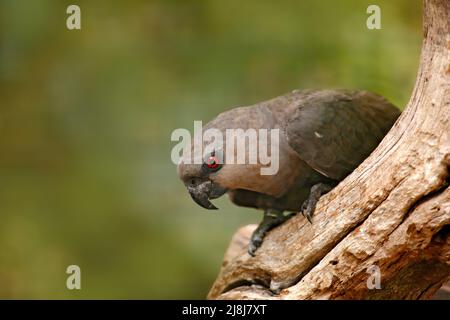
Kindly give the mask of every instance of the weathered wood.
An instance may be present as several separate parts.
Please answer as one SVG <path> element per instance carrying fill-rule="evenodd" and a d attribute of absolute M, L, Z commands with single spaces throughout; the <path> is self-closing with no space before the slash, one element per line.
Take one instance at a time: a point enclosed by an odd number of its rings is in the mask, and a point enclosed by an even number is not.
<path fill-rule="evenodd" d="M 424 0 L 424 37 L 420 66 L 415 88 L 407 107 L 397 122 L 375 151 L 349 176 L 318 203 L 312 226 L 300 214 L 269 233 L 255 257 L 250 257 L 245 251 L 253 226 L 241 228 L 234 237 L 224 259 L 223 267 L 208 296 L 211 299 L 302 299 L 423 299 L 430 298 L 450 276 L 450 191 L 448 187 L 450 162 L 450 0 Z M 381 289 L 369 289 L 366 282 L 370 275 L 367 271 L 370 266 L 377 266 L 381 272 Z"/>

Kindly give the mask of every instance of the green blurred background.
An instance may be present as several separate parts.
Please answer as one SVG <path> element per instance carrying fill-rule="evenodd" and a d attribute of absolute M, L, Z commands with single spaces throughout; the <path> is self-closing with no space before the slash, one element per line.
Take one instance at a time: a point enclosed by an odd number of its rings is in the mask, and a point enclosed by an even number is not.
<path fill-rule="evenodd" d="M 193 203 L 176 175 L 175 165 L 170 161 L 171 131 L 181 127 L 193 130 L 193 120 L 208 120 L 232 106 L 253 104 L 299 88 L 319 88 L 338 87 L 367 89 L 380 93 L 403 109 L 410 95 L 417 70 L 421 41 L 421 0 L 345 1 L 178 0 L 120 1 L 0 0 L 0 298 L 204 298 L 220 267 L 223 254 L 234 231 L 242 225 L 259 221 L 261 214 L 254 210 L 235 207 L 225 198 L 214 201 L 222 210 L 211 213 Z M 81 7 L 82 31 L 69 31 L 66 27 L 66 6 L 76 3 Z M 66 287 L 66 267 L 72 264 L 80 265 L 82 274 L 82 290 L 69 291 Z M 378 4 L 382 11 L 382 30 L 369 31 L 366 26 L 368 4 Z"/>

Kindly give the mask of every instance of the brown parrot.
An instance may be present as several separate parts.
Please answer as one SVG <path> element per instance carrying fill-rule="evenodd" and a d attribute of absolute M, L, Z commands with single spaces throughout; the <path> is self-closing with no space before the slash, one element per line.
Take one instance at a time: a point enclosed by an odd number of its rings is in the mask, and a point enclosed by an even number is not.
<path fill-rule="evenodd" d="M 220 114 L 202 129 L 215 128 L 223 131 L 234 128 L 249 129 L 279 129 L 279 169 L 275 175 L 261 175 L 260 170 L 262 164 L 236 164 L 216 163 L 213 150 L 202 164 L 187 164 L 182 158 L 177 167 L 179 177 L 184 183 L 194 201 L 205 209 L 218 209 L 209 201 L 227 193 L 232 202 L 240 206 L 251 207 L 264 210 L 263 220 L 253 234 L 248 249 L 249 254 L 253 256 L 268 231 L 287 220 L 297 212 L 301 212 L 310 222 L 319 198 L 333 188 L 359 165 L 376 147 L 397 119 L 401 112 L 381 96 L 365 91 L 335 90 L 296 90 L 285 95 L 252 106 L 235 108 Z"/>

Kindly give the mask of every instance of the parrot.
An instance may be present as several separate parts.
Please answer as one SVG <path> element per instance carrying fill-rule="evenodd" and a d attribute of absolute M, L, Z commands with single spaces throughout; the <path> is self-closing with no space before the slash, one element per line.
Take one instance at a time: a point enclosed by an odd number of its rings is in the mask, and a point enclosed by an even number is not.
<path fill-rule="evenodd" d="M 380 95 L 362 90 L 328 89 L 307 89 L 294 91 L 267 101 L 248 106 L 234 108 L 219 114 L 216 118 L 207 123 L 203 129 L 214 128 L 224 131 L 231 128 L 252 129 L 279 129 L 279 169 L 274 175 L 262 175 L 259 169 L 264 164 L 236 164 L 218 163 L 214 150 L 205 156 L 203 163 L 189 163 L 181 158 L 177 166 L 177 173 L 193 200 L 202 207 L 211 210 L 218 209 L 210 201 L 226 194 L 235 205 L 263 210 L 263 219 L 253 233 L 248 246 L 248 253 L 254 257 L 266 234 L 298 213 L 303 214 L 310 224 L 319 198 L 330 191 L 366 159 L 377 146 L 396 121 L 400 114 L 400 110 Z M 224 149 L 219 152 L 227 153 Z"/>

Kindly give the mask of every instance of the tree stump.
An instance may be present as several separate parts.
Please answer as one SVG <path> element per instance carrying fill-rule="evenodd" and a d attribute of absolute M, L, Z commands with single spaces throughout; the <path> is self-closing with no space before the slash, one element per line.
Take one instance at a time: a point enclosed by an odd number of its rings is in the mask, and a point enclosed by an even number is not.
<path fill-rule="evenodd" d="M 250 235 L 255 226 L 242 227 L 235 235 L 225 256 L 222 268 L 208 295 L 208 299 L 426 299 L 431 297 L 450 276 L 450 191 L 448 187 L 450 162 L 450 0 L 424 0 L 424 37 L 419 70 L 415 87 L 407 107 L 393 127 L 374 152 L 351 174 L 329 193 L 322 197 L 315 212 L 311 226 L 302 215 L 298 215 L 270 232 L 254 258 L 247 254 L 247 246 Z M 370 289 L 367 283 L 374 271 L 380 271 L 381 289 Z"/>

